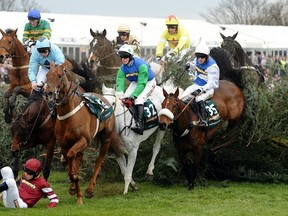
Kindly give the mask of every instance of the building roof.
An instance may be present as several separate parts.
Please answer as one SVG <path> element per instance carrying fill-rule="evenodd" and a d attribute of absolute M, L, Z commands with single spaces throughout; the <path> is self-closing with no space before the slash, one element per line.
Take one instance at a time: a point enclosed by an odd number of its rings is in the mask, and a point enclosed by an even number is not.
<path fill-rule="evenodd" d="M 131 34 L 135 35 L 141 42 L 142 46 L 156 47 L 161 35 L 165 28 L 165 18 L 122 17 L 90 15 L 61 14 L 49 13 L 41 13 L 42 19 L 50 21 L 52 30 L 52 36 L 51 41 L 56 44 L 79 45 L 88 45 L 93 38 L 90 34 L 90 27 L 93 31 L 97 30 L 100 31 L 107 30 L 107 38 L 111 40 L 117 36 L 117 29 L 119 24 L 124 23 L 128 24 L 131 30 Z M 237 40 L 243 48 L 262 49 L 270 49 L 279 48 L 288 49 L 288 41 L 284 39 L 288 34 L 288 27 L 280 26 L 230 25 L 218 25 L 200 20 L 189 20 L 180 18 L 180 24 L 186 28 L 190 34 L 192 45 L 196 46 L 200 39 L 205 41 L 210 47 L 219 46 L 223 40 L 220 35 L 220 32 L 226 36 L 231 36 L 238 32 Z M 7 28 L 18 28 L 18 37 L 21 41 L 24 27 L 28 21 L 26 12 L 9 12 L 1 11 L 0 16 L 1 24 L 0 28 L 4 30 Z"/>

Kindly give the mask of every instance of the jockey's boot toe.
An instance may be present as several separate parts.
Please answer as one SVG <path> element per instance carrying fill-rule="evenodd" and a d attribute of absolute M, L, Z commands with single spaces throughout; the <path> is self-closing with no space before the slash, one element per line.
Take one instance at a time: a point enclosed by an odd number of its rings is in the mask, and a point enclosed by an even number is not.
<path fill-rule="evenodd" d="M 199 127 L 208 127 L 208 125 L 207 121 L 202 120 L 202 122 L 201 120 L 198 124 Z"/>

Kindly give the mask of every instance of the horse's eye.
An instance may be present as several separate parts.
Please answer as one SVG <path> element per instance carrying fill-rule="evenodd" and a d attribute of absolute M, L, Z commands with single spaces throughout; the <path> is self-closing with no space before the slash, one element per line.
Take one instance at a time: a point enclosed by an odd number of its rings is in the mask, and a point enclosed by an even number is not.
<path fill-rule="evenodd" d="M 58 75 L 58 78 L 61 79 L 63 77 L 60 75 Z"/>

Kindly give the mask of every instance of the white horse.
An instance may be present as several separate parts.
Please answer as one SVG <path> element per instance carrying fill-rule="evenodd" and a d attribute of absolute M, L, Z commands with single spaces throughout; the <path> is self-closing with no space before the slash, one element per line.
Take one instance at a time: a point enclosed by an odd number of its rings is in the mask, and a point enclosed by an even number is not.
<path fill-rule="evenodd" d="M 127 155 L 127 159 L 124 154 L 120 157 L 116 158 L 121 170 L 121 172 L 124 177 L 125 185 L 123 194 L 127 194 L 129 185 L 134 189 L 138 189 L 135 184 L 135 182 L 132 178 L 133 169 L 135 164 L 140 143 L 144 141 L 149 137 L 155 132 L 157 132 L 156 138 L 155 142 L 153 146 L 153 154 L 146 173 L 147 176 L 153 176 L 154 165 L 156 157 L 160 150 L 161 145 L 161 141 L 166 133 L 160 130 L 157 126 L 144 131 L 143 135 L 139 135 L 130 129 L 133 124 L 135 124 L 132 115 L 126 107 L 122 105 L 121 100 L 117 97 L 115 88 L 108 88 L 103 83 L 102 88 L 103 96 L 112 104 L 114 105 L 114 110 L 116 118 L 116 123 L 115 128 L 117 132 L 121 137 L 124 143 Z M 158 113 L 161 109 L 161 104 L 164 99 L 162 88 L 157 85 L 149 98 L 154 104 Z M 131 126 L 131 121 L 133 123 Z"/>

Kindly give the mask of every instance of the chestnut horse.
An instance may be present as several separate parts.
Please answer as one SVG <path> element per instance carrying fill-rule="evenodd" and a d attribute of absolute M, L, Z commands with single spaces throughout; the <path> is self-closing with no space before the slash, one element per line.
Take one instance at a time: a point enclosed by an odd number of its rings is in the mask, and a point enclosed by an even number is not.
<path fill-rule="evenodd" d="M 15 105 L 17 96 L 20 94 L 27 98 L 32 90 L 31 85 L 28 76 L 29 58 L 29 54 L 26 50 L 22 44 L 18 39 L 16 33 L 17 33 L 17 29 L 8 34 L 4 32 L 4 31 L 0 29 L 2 36 L 0 40 L 0 63 L 4 63 L 7 57 L 12 57 L 12 67 L 9 72 L 9 76 L 10 82 L 8 90 L 4 93 L 4 105 L 3 109 L 5 121 L 7 123 L 12 123 L 12 118 L 16 117 Z"/>
<path fill-rule="evenodd" d="M 101 142 L 101 146 L 99 150 L 99 155 L 96 160 L 93 174 L 90 180 L 89 185 L 85 192 L 85 196 L 90 199 L 93 195 L 93 192 L 97 177 L 99 173 L 106 154 L 110 149 L 112 151 L 117 155 L 123 154 L 122 143 L 118 134 L 114 131 L 115 121 L 115 117 L 113 113 L 105 118 L 100 120 L 100 118 L 90 112 L 89 108 L 85 106 L 86 102 L 83 99 L 83 90 L 80 86 L 76 85 L 69 81 L 66 75 L 65 63 L 58 67 L 50 63 L 50 69 L 47 74 L 46 93 L 54 98 L 57 110 L 57 117 L 55 125 L 55 134 L 61 148 L 61 153 L 68 162 L 68 174 L 72 183 L 69 188 L 69 192 L 72 196 L 77 193 L 77 204 L 83 204 L 82 195 L 79 183 L 79 170 L 85 149 L 87 148 L 92 139 L 96 136 L 100 138 Z M 109 107 L 109 102 L 102 96 L 95 93 L 91 93 L 94 97 L 98 98 Z"/>
<path fill-rule="evenodd" d="M 12 133 L 12 139 L 11 150 L 15 159 L 14 163 L 13 170 L 18 175 L 19 167 L 19 156 L 20 151 L 21 151 L 33 148 L 41 144 L 46 147 L 46 153 L 45 162 L 43 168 L 43 175 L 46 180 L 48 179 L 50 173 L 51 163 L 53 158 L 54 152 L 54 148 L 56 141 L 54 134 L 54 127 L 56 119 L 56 116 L 52 116 L 46 100 L 42 94 L 38 92 L 34 91 L 35 92 L 28 97 L 28 102 L 21 113 L 16 118 L 12 123 L 11 127 Z"/>
<path fill-rule="evenodd" d="M 164 89 L 163 91 L 165 99 L 162 103 L 162 109 L 159 113 L 159 122 L 161 130 L 165 130 L 170 127 L 173 129 L 173 138 L 175 146 L 187 180 L 188 180 L 188 189 L 190 190 L 194 188 L 195 180 L 197 173 L 197 167 L 202 155 L 203 147 L 206 142 L 213 137 L 223 123 L 227 121 L 232 125 L 236 123 L 239 120 L 244 109 L 244 96 L 240 89 L 232 82 L 225 80 L 220 80 L 220 86 L 215 91 L 213 98 L 212 98 L 218 109 L 222 120 L 216 125 L 206 129 L 196 126 L 199 119 L 197 112 L 188 105 L 185 104 L 182 100 L 178 98 L 179 94 L 178 88 L 175 93 L 168 94 Z M 197 105 L 193 97 L 191 100 L 193 107 Z"/>

